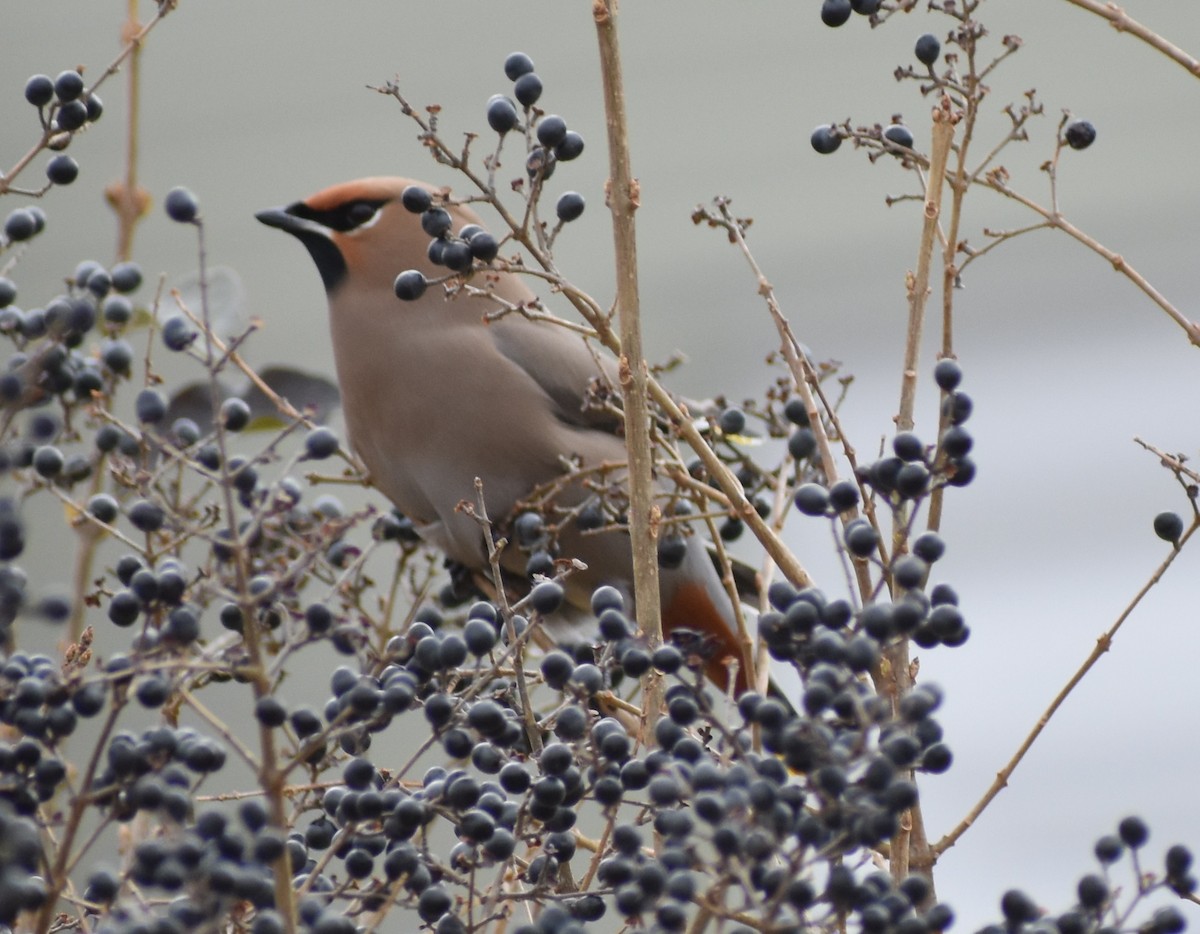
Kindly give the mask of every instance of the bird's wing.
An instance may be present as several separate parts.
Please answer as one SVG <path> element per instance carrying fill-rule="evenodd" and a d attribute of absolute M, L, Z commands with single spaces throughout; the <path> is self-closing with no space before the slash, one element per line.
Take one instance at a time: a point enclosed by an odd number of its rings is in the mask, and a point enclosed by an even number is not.
<path fill-rule="evenodd" d="M 619 404 L 616 364 L 609 353 L 597 344 L 587 342 L 580 334 L 548 321 L 534 321 L 513 313 L 489 323 L 489 332 L 497 350 L 531 376 L 556 406 L 558 417 L 569 425 L 614 432 L 620 424 L 619 417 L 595 403 L 596 393 L 611 392 L 615 403 Z M 502 300 L 514 305 L 531 304 L 536 297 L 514 273 L 495 282 L 494 292 Z"/>

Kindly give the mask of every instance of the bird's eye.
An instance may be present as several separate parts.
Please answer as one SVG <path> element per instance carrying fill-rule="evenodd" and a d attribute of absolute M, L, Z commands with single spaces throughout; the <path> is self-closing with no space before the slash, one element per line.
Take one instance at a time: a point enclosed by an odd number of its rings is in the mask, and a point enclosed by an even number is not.
<path fill-rule="evenodd" d="M 359 229 L 370 225 L 378 215 L 380 207 L 376 202 L 358 201 L 348 205 L 346 220 L 348 229 Z"/>

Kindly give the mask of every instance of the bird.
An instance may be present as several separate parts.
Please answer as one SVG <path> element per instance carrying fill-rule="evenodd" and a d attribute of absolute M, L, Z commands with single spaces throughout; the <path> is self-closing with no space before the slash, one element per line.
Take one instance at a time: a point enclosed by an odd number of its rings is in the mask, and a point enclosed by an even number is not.
<path fill-rule="evenodd" d="M 423 539 L 463 566 L 487 573 L 488 559 L 481 524 L 458 506 L 475 498 L 475 478 L 480 478 L 488 515 L 508 516 L 541 485 L 558 484 L 553 501 L 560 510 L 579 507 L 598 494 L 579 474 L 588 469 L 624 465 L 627 457 L 618 418 L 587 404 L 596 385 L 615 385 L 615 362 L 572 330 L 516 313 L 489 315 L 505 307 L 532 307 L 536 297 L 519 274 L 495 262 L 478 281 L 493 297 L 471 297 L 433 284 L 411 302 L 398 300 L 395 285 L 399 273 L 415 269 L 431 280 L 448 274 L 429 259 L 431 239 L 420 214 L 405 206 L 405 195 L 448 211 L 452 230 L 483 228 L 485 222 L 465 204 L 452 202 L 431 184 L 400 177 L 370 177 L 336 184 L 289 205 L 257 212 L 259 222 L 293 235 L 305 246 L 317 268 L 326 293 L 334 359 L 349 443 L 368 471 L 370 481 L 416 528 Z M 704 636 L 706 676 L 723 689 L 730 681 L 730 662 L 737 661 L 733 684 L 736 695 L 747 689 L 747 669 L 732 602 L 700 534 L 690 534 L 679 565 L 660 568 L 660 595 L 664 632 L 684 630 Z M 565 579 L 566 600 L 583 609 L 597 586 L 615 586 L 634 615 L 632 545 L 625 531 L 582 534 L 569 515 L 556 540 L 560 555 L 581 560 L 587 568 Z M 525 559 L 511 547 L 503 553 L 509 571 L 523 577 Z M 563 462 L 575 463 L 583 470 L 568 476 Z"/>

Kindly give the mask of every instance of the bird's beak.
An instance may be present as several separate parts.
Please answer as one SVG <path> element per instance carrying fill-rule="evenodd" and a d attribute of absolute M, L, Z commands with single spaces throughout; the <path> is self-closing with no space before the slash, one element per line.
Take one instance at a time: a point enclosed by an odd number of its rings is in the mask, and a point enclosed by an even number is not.
<path fill-rule="evenodd" d="M 266 209 L 256 213 L 255 217 L 264 224 L 291 234 L 301 241 L 308 250 L 320 273 L 327 292 L 332 292 L 345 278 L 347 272 L 345 260 L 331 237 L 331 231 L 323 225 L 301 215 L 306 206 L 300 201 L 287 207 Z"/>
<path fill-rule="evenodd" d="M 270 208 L 258 212 L 254 215 L 259 221 L 268 226 L 283 230 L 297 236 L 301 236 L 304 232 L 325 235 L 325 228 L 294 213 L 294 209 L 302 203 L 298 202 L 287 207 Z"/>

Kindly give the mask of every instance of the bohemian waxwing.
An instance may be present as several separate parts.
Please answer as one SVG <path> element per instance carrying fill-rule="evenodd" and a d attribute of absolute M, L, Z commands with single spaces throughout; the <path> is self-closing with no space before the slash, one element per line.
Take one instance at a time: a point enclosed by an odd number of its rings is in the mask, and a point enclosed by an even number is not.
<path fill-rule="evenodd" d="M 507 517 L 537 486 L 565 477 L 564 457 L 588 466 L 625 463 L 624 441 L 584 401 L 596 378 L 611 380 L 615 367 L 569 329 L 511 314 L 485 323 L 484 316 L 499 304 L 462 295 L 452 300 L 436 285 L 412 302 L 398 300 L 392 284 L 402 270 L 416 269 L 433 279 L 446 273 L 427 258 L 431 237 L 422 229 L 421 216 L 405 209 L 400 196 L 407 186 L 433 187 L 404 178 L 378 177 L 342 183 L 283 208 L 259 212 L 258 220 L 296 236 L 310 252 L 326 289 L 337 375 L 350 442 L 370 473 L 370 480 L 416 525 L 422 537 L 468 568 L 483 569 L 488 565 L 480 525 L 455 507 L 463 500 L 475 501 L 474 478 L 481 477 L 486 507 L 493 518 Z M 728 682 L 727 660 L 740 658 L 732 607 L 700 535 L 690 535 L 683 563 L 660 574 L 664 630 L 684 628 L 710 635 L 718 648 L 706 671 L 720 687 Z M 570 521 L 557 537 L 559 554 L 583 560 L 588 569 L 567 579 L 568 600 L 585 608 L 592 590 L 603 583 L 618 587 L 632 610 L 632 558 L 628 535 L 614 531 L 581 535 Z M 515 306 L 535 299 L 517 273 L 501 272 L 476 277 L 477 284 Z M 597 494 L 574 481 L 556 493 L 555 504 L 570 508 Z M 482 221 L 462 205 L 443 205 L 453 218 L 452 232 Z M 522 576 L 525 558 L 510 546 L 510 570 Z M 744 691 L 746 665 L 740 664 L 735 690 Z"/>

